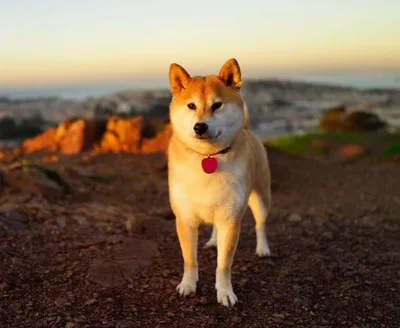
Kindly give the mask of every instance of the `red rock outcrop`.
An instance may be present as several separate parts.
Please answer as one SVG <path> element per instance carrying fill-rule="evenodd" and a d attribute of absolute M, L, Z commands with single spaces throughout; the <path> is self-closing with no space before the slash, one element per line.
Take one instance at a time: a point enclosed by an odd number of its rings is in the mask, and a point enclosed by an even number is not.
<path fill-rule="evenodd" d="M 141 145 L 141 152 L 144 153 L 150 153 L 155 151 L 155 150 L 159 151 L 166 152 L 170 138 L 172 134 L 172 126 L 168 123 L 164 128 L 164 129 L 158 132 L 154 138 L 143 138 Z"/>
<path fill-rule="evenodd" d="M 57 128 L 52 128 L 35 137 L 28 139 L 24 141 L 22 146 L 25 153 L 31 153 L 40 151 L 44 151 L 53 152 L 58 150 L 57 144 L 55 142 Z"/>
<path fill-rule="evenodd" d="M 165 152 L 167 148 L 172 131 L 170 124 L 163 125 L 153 137 L 148 137 L 149 129 L 152 130 L 152 126 L 151 122 L 145 122 L 144 118 L 140 116 L 127 118 L 122 118 L 113 116 L 107 119 L 86 119 L 72 118 L 63 122 L 56 128 L 52 128 L 33 138 L 28 139 L 24 141 L 22 148 L 25 153 L 43 152 L 60 152 L 66 154 L 78 154 L 86 150 L 95 149 L 100 152 L 121 152 L 142 153 Z"/>
<path fill-rule="evenodd" d="M 88 120 L 80 119 L 73 122 L 66 127 L 65 130 L 57 134 L 60 139 L 56 141 L 59 147 L 59 151 L 65 154 L 77 154 L 83 151 L 91 149 L 98 142 L 99 142 L 104 133 L 106 125 L 106 121 L 101 119 L 94 119 Z M 61 124 L 59 129 L 64 129 Z"/>
<path fill-rule="evenodd" d="M 101 140 L 100 145 L 100 149 L 104 151 L 119 152 L 123 151 L 126 152 L 132 152 L 137 153 L 140 149 L 140 143 L 141 139 L 143 122 L 143 118 L 139 116 L 140 117 L 125 118 L 111 117 L 108 121 L 106 131 Z"/>

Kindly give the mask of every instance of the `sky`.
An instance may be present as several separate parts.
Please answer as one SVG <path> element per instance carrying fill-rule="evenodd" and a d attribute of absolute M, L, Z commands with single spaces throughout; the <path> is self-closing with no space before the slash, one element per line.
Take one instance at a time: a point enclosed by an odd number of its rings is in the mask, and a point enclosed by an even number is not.
<path fill-rule="evenodd" d="M 0 0 L 0 86 L 4 87 L 96 82 L 132 80 L 143 81 L 167 81 L 169 65 L 173 62 L 179 63 L 193 75 L 215 74 L 227 59 L 234 57 L 238 60 L 245 77 L 263 77 L 267 75 L 302 74 L 400 74 L 400 0 L 318 0 L 244 0 L 240 1 L 204 0 L 200 1 L 178 0 L 78 0 L 19 0 L 14 1 Z"/>

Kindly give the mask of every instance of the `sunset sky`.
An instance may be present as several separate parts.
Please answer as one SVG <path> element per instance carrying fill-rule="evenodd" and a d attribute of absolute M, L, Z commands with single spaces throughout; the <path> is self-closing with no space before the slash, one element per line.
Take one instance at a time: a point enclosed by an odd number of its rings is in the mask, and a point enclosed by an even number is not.
<path fill-rule="evenodd" d="M 2 1 L 0 5 L 0 86 L 37 85 L 72 83 L 89 83 L 106 80 L 110 81 L 133 80 L 166 81 L 170 62 L 177 62 L 194 74 L 216 73 L 225 60 L 235 56 L 238 60 L 246 77 L 263 77 L 269 74 L 329 74 L 340 73 L 363 74 L 400 74 L 400 0 L 338 0 L 334 1 L 300 0 L 273 1 L 263 0 L 222 1 L 214 0 L 191 1 L 175 0 L 162 1 L 158 0 L 96 0 L 67 0 L 23 0 L 19 1 Z"/>

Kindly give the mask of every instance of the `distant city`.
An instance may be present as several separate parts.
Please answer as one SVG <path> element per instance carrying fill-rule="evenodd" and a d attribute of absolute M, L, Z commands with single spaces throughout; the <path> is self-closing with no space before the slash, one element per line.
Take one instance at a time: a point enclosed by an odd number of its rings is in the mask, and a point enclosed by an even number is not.
<path fill-rule="evenodd" d="M 318 83 L 304 82 L 296 82 L 292 80 L 271 79 L 246 81 L 242 89 L 243 96 L 249 109 L 251 127 L 260 138 L 269 138 L 289 134 L 295 134 L 315 130 L 322 115 L 328 109 L 339 106 L 345 106 L 348 110 L 373 112 L 395 129 L 400 128 L 400 89 L 398 79 L 390 79 L 386 76 L 374 79 L 348 78 L 346 83 L 323 83 L 322 77 Z M 93 85 L 89 86 L 34 88 L 24 90 L 12 89 L 2 90 L 0 98 L 0 140 L 14 143 L 39 131 L 55 125 L 69 117 L 92 117 L 112 114 L 133 116 L 138 115 L 167 118 L 169 104 L 171 96 L 167 85 L 142 85 L 125 83 L 125 84 Z M 311 80 L 310 76 L 302 81 Z"/>

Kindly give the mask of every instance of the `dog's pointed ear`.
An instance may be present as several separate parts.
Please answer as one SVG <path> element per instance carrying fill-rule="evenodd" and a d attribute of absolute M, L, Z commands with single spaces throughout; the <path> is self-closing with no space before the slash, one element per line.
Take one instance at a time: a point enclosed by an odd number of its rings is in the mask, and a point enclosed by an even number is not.
<path fill-rule="evenodd" d="M 173 94 L 181 91 L 186 88 L 190 80 L 190 76 L 184 68 L 177 64 L 173 62 L 170 66 L 169 75 L 170 89 Z"/>
<path fill-rule="evenodd" d="M 219 78 L 224 84 L 237 90 L 241 88 L 242 84 L 241 75 L 241 71 L 238 63 L 236 59 L 235 58 L 231 58 L 224 64 L 219 73 Z"/>

